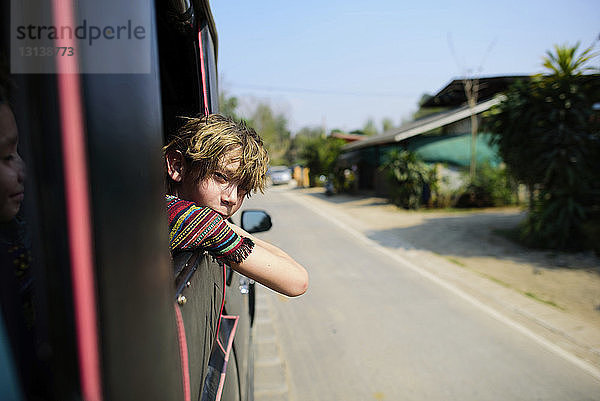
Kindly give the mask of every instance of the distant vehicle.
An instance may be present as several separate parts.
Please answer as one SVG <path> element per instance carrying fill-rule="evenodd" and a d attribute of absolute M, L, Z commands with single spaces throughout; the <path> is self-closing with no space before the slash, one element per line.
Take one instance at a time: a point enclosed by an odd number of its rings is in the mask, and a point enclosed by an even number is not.
<path fill-rule="evenodd" d="M 285 166 L 271 166 L 268 171 L 267 174 L 271 181 L 272 185 L 286 184 L 290 182 L 292 177 L 291 169 Z"/>

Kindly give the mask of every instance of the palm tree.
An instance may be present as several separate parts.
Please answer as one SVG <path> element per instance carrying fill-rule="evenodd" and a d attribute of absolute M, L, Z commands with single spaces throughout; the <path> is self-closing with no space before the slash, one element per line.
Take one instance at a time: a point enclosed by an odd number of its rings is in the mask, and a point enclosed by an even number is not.
<path fill-rule="evenodd" d="M 547 51 L 544 59 L 543 66 L 550 70 L 555 77 L 569 77 L 582 75 L 584 72 L 589 71 L 597 70 L 597 68 L 587 66 L 587 63 L 595 57 L 598 53 L 593 53 L 593 45 L 584 50 L 581 54 L 577 55 L 577 51 L 580 45 L 579 41 L 575 46 L 571 47 L 567 45 L 562 46 L 554 45 L 555 53 Z"/>
<path fill-rule="evenodd" d="M 583 223 L 597 205 L 599 174 L 594 165 L 600 156 L 600 132 L 598 124 L 593 117 L 593 104 L 598 98 L 599 90 L 598 77 L 583 74 L 591 70 L 588 63 L 596 56 L 591 46 L 578 54 L 579 43 L 574 46 L 555 46 L 555 53 L 548 52 L 543 64 L 551 74 L 534 76 L 530 81 L 519 83 L 511 87 L 502 103 L 492 110 L 489 116 L 488 126 L 494 134 L 494 139 L 505 162 L 517 179 L 528 184 L 531 193 L 529 215 L 522 229 L 523 236 L 536 243 L 558 248 L 576 248 L 581 244 Z"/>

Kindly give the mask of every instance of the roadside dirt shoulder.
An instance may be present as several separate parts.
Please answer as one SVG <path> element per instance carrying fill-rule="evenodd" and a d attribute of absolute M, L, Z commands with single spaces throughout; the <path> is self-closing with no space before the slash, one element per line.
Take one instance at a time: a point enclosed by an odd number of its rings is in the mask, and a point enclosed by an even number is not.
<path fill-rule="evenodd" d="M 367 237 L 386 248 L 432 253 L 448 262 L 443 264 L 449 269 L 471 273 L 460 277 L 471 277 L 488 281 L 521 298 L 526 298 L 559 315 L 574 318 L 564 327 L 547 327 L 561 335 L 576 337 L 581 334 L 581 340 L 592 344 L 591 352 L 600 360 L 600 350 L 595 346 L 600 337 L 600 259 L 592 253 L 568 253 L 527 249 L 503 237 L 499 232 L 513 228 L 524 218 L 524 213 L 515 208 L 492 209 L 460 212 L 406 211 L 389 204 L 386 199 L 368 196 L 337 195 L 329 197 L 325 196 L 322 189 L 294 189 L 295 193 L 320 202 L 324 206 L 348 216 Z M 584 326 L 580 334 L 574 326 Z M 532 312 L 531 318 L 535 319 L 538 312 Z M 579 338 L 571 338 L 577 342 Z"/>

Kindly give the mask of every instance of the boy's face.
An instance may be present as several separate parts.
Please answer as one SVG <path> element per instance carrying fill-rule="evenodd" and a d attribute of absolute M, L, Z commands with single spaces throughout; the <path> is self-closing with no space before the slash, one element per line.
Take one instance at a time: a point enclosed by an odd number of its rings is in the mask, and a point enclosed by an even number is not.
<path fill-rule="evenodd" d="M 0 222 L 8 222 L 17 215 L 24 197 L 24 181 L 25 177 L 24 164 L 17 151 L 18 137 L 17 128 L 13 113 L 7 104 L 0 104 Z"/>
<path fill-rule="evenodd" d="M 192 201 L 198 206 L 205 206 L 210 207 L 225 218 L 229 218 L 241 207 L 247 192 L 239 187 L 237 182 L 231 178 L 240 166 L 239 161 L 229 162 L 225 161 L 213 174 L 208 176 L 199 182 L 193 182 L 193 180 L 184 178 L 178 196 L 183 199 Z"/>

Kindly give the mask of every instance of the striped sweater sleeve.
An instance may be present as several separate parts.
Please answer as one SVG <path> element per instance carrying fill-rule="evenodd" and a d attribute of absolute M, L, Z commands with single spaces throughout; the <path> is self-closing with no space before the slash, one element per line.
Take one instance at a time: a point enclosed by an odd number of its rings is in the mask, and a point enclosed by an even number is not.
<path fill-rule="evenodd" d="M 223 217 L 210 208 L 197 206 L 192 202 L 180 199 L 171 195 L 167 195 L 166 199 L 169 223 L 169 236 L 171 252 L 182 250 L 188 250 L 200 248 L 206 250 L 218 259 L 227 262 L 241 263 L 252 251 L 254 244 L 250 239 L 238 235 L 228 226 Z"/>

